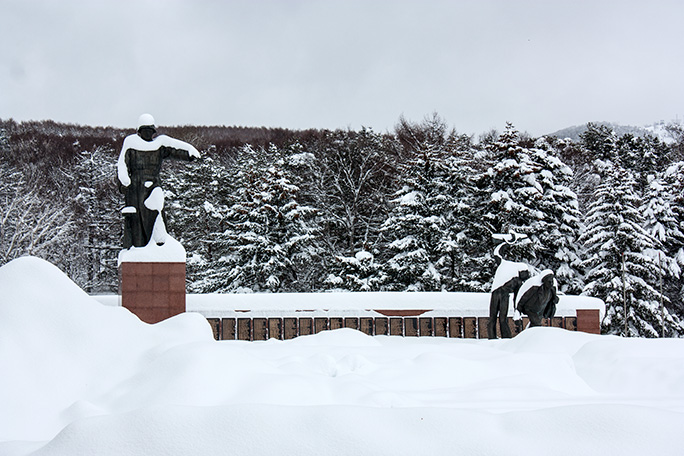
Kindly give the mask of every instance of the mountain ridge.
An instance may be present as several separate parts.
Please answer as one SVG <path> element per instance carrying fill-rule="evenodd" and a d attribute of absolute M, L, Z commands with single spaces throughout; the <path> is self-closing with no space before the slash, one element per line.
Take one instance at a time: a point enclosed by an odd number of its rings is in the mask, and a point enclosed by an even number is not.
<path fill-rule="evenodd" d="M 675 138 L 669 130 L 669 127 L 676 126 L 681 127 L 682 123 L 678 119 L 673 121 L 667 122 L 661 120 L 652 124 L 644 126 L 638 126 L 624 125 L 612 122 L 604 121 L 599 121 L 589 122 L 585 124 L 567 127 L 546 135 L 564 139 L 569 138 L 576 142 L 580 140 L 580 135 L 587 131 L 589 124 L 608 126 L 619 136 L 627 134 L 631 134 L 635 136 L 643 137 L 648 135 L 656 137 L 662 141 L 667 143 L 674 142 Z"/>

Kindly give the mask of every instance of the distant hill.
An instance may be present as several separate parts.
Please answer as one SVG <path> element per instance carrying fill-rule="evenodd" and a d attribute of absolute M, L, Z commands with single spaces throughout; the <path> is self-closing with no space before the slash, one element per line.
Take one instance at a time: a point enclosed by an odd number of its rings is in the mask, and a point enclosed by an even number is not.
<path fill-rule="evenodd" d="M 619 137 L 625 134 L 631 134 L 635 136 L 644 136 L 649 135 L 657 137 L 664 142 L 669 143 L 674 141 L 672 134 L 667 130 L 668 125 L 679 123 L 678 121 L 667 123 L 662 121 L 643 127 L 621 125 L 609 122 L 601 121 L 599 122 L 590 122 L 597 125 L 603 125 L 612 128 Z M 587 130 L 587 124 L 568 127 L 549 134 L 548 136 L 554 136 L 558 138 L 569 138 L 576 142 L 580 139 L 580 135 Z"/>

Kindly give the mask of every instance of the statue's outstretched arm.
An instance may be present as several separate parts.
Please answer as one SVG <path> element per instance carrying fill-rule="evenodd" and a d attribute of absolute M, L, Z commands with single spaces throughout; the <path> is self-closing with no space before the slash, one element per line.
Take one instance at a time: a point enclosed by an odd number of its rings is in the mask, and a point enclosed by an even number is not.
<path fill-rule="evenodd" d="M 191 161 L 200 157 L 199 151 L 193 146 L 183 141 L 163 135 L 156 137 L 155 141 L 161 144 L 160 150 L 163 158 L 170 158 L 182 160 Z"/>

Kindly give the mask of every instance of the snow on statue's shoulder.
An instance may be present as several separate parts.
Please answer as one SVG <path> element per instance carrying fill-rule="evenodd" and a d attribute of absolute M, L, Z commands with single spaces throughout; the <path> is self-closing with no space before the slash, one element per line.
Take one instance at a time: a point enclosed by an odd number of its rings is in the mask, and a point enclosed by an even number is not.
<path fill-rule="evenodd" d="M 503 259 L 498 268 L 497 267 L 491 289 L 493 291 L 497 289 L 513 278 L 518 277 L 521 271 L 529 271 L 529 266 L 524 263 L 507 261 Z"/>
<path fill-rule="evenodd" d="M 195 147 L 188 143 L 165 135 L 160 135 L 156 137 L 151 141 L 146 141 L 136 133 L 125 137 L 117 165 L 117 171 L 119 179 L 123 185 L 127 186 L 131 184 L 128 170 L 125 161 L 125 152 L 129 149 L 133 149 L 141 151 L 155 151 L 164 146 L 187 151 L 190 157 L 200 158 L 200 153 Z"/>
<path fill-rule="evenodd" d="M 543 278 L 548 275 L 553 275 L 553 271 L 547 269 L 536 275 L 531 277 L 522 284 L 518 292 L 515 303 L 516 307 L 526 292 L 533 287 L 541 287 Z M 556 279 L 554 277 L 554 284 L 557 290 L 558 287 Z"/>
<path fill-rule="evenodd" d="M 152 240 L 149 244 L 144 247 L 133 247 L 120 251 L 118 261 L 119 265 L 126 262 L 180 262 L 185 263 L 186 259 L 186 250 L 180 243 L 169 235 L 167 235 L 164 245 L 158 245 Z"/>
<path fill-rule="evenodd" d="M 124 140 L 122 150 L 133 149 L 141 151 L 154 151 L 164 146 L 185 150 L 192 156 L 196 158 L 200 157 L 198 150 L 193 146 L 183 141 L 164 135 L 157 136 L 150 141 L 145 140 L 137 134 L 128 135 Z"/>

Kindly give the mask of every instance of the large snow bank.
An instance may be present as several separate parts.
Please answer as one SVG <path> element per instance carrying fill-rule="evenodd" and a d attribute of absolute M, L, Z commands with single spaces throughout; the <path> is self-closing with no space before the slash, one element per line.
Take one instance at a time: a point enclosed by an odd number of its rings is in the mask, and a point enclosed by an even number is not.
<path fill-rule="evenodd" d="M 201 316 L 185 314 L 155 325 L 145 325 L 123 308 L 104 306 L 87 296 L 50 264 L 27 257 L 0 268 L 0 455 L 97 455 L 292 454 L 304 455 L 427 454 L 679 454 L 684 444 L 684 340 L 631 340 L 571 332 L 553 328 L 530 328 L 511 340 L 472 340 L 437 338 L 370 337 L 347 328 L 285 341 L 212 341 L 209 327 Z"/>
<path fill-rule="evenodd" d="M 101 397 L 114 393 L 137 370 L 174 346 L 214 339 L 205 319 L 196 314 L 184 314 L 155 325 L 143 323 L 125 308 L 103 306 L 92 299 L 56 267 L 40 259 L 27 257 L 11 261 L 0 269 L 0 393 L 0 440 L 42 440 L 51 437 L 74 419 L 106 412 L 109 406 Z"/>

